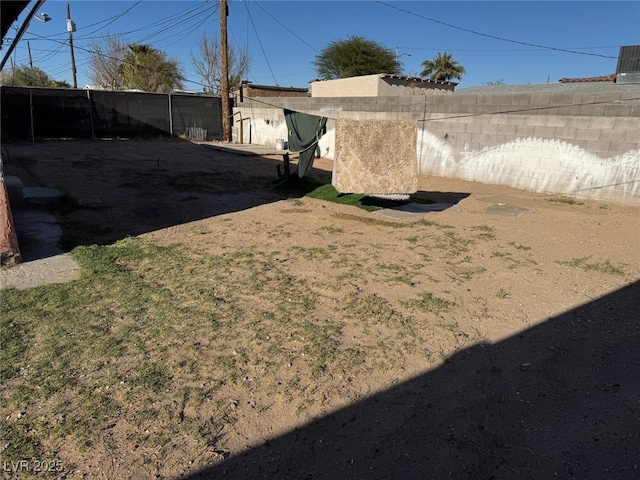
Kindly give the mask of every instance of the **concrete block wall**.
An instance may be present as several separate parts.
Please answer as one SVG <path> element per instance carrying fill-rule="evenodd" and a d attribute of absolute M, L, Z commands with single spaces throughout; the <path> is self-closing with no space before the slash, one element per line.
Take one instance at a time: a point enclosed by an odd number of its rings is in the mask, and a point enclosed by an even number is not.
<path fill-rule="evenodd" d="M 8 158 L 3 148 L 0 157 L 0 266 L 10 266 L 21 262 L 21 257 L 9 201 L 9 194 L 5 182 L 5 178 L 3 172 L 3 159 Z"/>
<path fill-rule="evenodd" d="M 464 94 L 416 96 L 317 98 L 258 98 L 243 102 L 234 111 L 241 111 L 243 118 L 250 117 L 252 142 L 271 146 L 277 138 L 288 138 L 283 108 L 329 117 L 327 134 L 320 142 L 322 156 L 332 159 L 335 151 L 334 123 L 330 119 L 377 120 L 412 120 L 418 122 L 417 157 L 420 174 L 451 177 L 510 186 L 527 190 L 635 205 L 640 205 L 640 85 L 611 85 L 604 91 L 581 91 L 492 94 Z M 245 123 L 244 141 L 249 143 L 248 132 Z"/>

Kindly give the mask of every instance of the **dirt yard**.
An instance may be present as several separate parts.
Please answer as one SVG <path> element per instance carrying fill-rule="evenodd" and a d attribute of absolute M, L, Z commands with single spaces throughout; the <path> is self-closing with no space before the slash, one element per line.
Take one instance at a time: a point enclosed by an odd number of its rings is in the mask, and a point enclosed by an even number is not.
<path fill-rule="evenodd" d="M 70 365 L 96 381 L 96 391 L 118 405 L 83 433 L 53 434 L 35 422 L 27 429 L 39 445 L 36 454 L 64 462 L 64 479 L 99 478 L 275 478 L 638 479 L 640 470 L 640 209 L 531 193 L 491 185 L 420 176 L 419 197 L 454 204 L 443 212 L 418 214 L 399 220 L 386 214 L 284 193 L 276 188 L 278 157 L 234 156 L 206 146 L 174 141 L 112 141 L 108 142 L 50 142 L 32 145 L 9 145 L 5 174 L 19 176 L 25 185 L 57 187 L 68 195 L 55 212 L 64 231 L 64 245 L 108 245 L 135 236 L 144 244 L 175 249 L 176 257 L 131 258 L 122 263 L 137 281 L 154 291 L 148 298 L 181 311 L 180 327 L 145 336 L 139 353 L 109 359 L 111 376 L 102 378 L 103 367 Z M 14 430 L 30 417 L 56 418 L 87 414 L 74 401 L 75 389 L 35 399 L 13 395 L 29 380 L 30 365 L 18 365 L 22 373 L 5 381 L 2 416 Z M 108 323 L 104 335 L 115 335 L 123 325 L 136 337 L 136 321 L 155 333 L 148 313 L 123 313 L 116 296 L 96 282 L 93 291 L 98 295 L 92 316 Z M 135 395 L 133 378 L 150 365 L 168 369 L 161 387 L 143 398 Z M 332 162 L 320 158 L 310 176 L 330 183 Z"/>

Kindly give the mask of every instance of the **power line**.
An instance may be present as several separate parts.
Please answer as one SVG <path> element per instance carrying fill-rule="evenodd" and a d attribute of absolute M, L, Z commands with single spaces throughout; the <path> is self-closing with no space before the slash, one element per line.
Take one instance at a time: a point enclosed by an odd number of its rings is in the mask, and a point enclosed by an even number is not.
<path fill-rule="evenodd" d="M 252 2 L 260 8 L 268 15 L 279 24 L 286 30 L 303 43 L 307 46 L 313 50 L 318 53 L 320 53 L 321 52 L 308 43 L 291 30 L 284 24 L 281 22 L 264 8 L 261 4 L 257 2 Z"/>
<path fill-rule="evenodd" d="M 143 37 L 136 40 L 136 43 L 141 43 L 147 41 L 156 36 L 166 32 L 173 29 L 180 27 L 186 24 L 191 21 L 195 21 L 194 23 L 198 22 L 198 26 L 205 22 L 208 18 L 212 16 L 218 11 L 219 7 L 217 4 L 211 11 L 207 13 L 207 16 L 203 19 L 202 15 L 206 13 L 205 11 L 199 11 L 191 13 L 191 15 L 187 17 L 182 19 L 178 22 L 174 22 L 155 31 L 150 33 Z M 186 13 L 182 16 L 185 17 Z"/>
<path fill-rule="evenodd" d="M 138 40 L 131 41 L 130 43 L 141 43 L 149 40 L 154 37 L 161 36 L 155 43 L 172 39 L 179 36 L 181 39 L 188 36 L 202 26 L 205 22 L 209 20 L 218 9 L 218 4 L 211 10 L 211 4 L 207 2 L 184 10 L 179 13 L 177 17 L 175 15 L 161 19 L 143 27 L 132 30 L 126 33 L 139 32 L 153 28 L 157 29 Z M 61 51 L 65 45 L 68 45 L 67 40 L 62 38 L 56 38 L 57 35 L 45 37 L 41 35 L 33 34 L 35 40 L 48 40 L 59 44 L 58 48 L 51 50 L 39 50 L 50 53 L 35 60 L 41 62 L 52 58 L 57 53 Z M 126 10 L 118 15 L 109 18 L 110 23 L 121 17 L 141 2 L 141 0 L 139 0 Z M 75 37 L 76 41 L 79 38 L 85 40 L 107 38 L 108 36 L 97 36 L 83 35 L 85 36 Z M 55 71 L 57 67 L 53 67 L 49 70 Z M 97 22 L 97 24 L 102 23 L 105 21 Z M 117 35 L 124 35 L 125 33 L 121 33 Z M 206 16 L 201 15 L 206 12 Z M 175 41 L 167 45 L 175 43 Z"/>
<path fill-rule="evenodd" d="M 99 22 L 94 23 L 81 28 L 82 29 L 86 29 L 104 22 L 109 22 L 104 25 L 90 33 L 88 35 L 95 33 L 113 23 L 120 18 L 126 14 L 143 1 L 141 0 L 137 0 L 134 4 L 129 7 L 123 12 L 108 19 L 103 20 Z"/>
<path fill-rule="evenodd" d="M 187 9 L 178 14 L 166 17 L 141 27 L 131 30 L 117 33 L 120 36 L 125 36 L 151 29 L 156 28 L 154 32 L 147 34 L 148 38 L 167 31 L 179 26 L 191 20 L 200 19 L 200 15 L 206 12 L 209 8 L 208 1 Z M 86 34 L 81 36 L 75 36 L 76 40 L 98 40 L 113 36 L 112 34 L 93 36 Z M 50 35 L 49 37 L 45 37 L 38 35 L 39 39 L 54 40 L 58 37 L 65 37 L 67 32 Z M 129 10 L 138 4 L 140 1 L 128 9 Z M 36 40 L 38 39 L 27 38 L 27 40 Z M 123 16 L 124 12 L 117 17 Z M 212 11 L 215 12 L 218 6 Z"/>
<path fill-rule="evenodd" d="M 440 48 L 429 48 L 410 46 L 399 46 L 398 48 L 405 50 L 413 50 L 430 51 L 441 52 L 445 50 L 448 52 L 474 52 L 483 53 L 506 52 L 538 52 L 542 50 L 540 48 L 520 49 L 466 49 Z M 605 46 L 601 47 L 594 47 L 574 48 L 574 50 L 587 50 L 600 49 L 619 48 L 619 46 Z"/>
<path fill-rule="evenodd" d="M 582 52 L 575 50 L 553 47 L 514 40 L 484 33 L 461 27 L 438 20 L 386 3 L 380 0 L 374 0 L 376 3 L 419 18 L 455 29 L 469 33 L 493 39 L 537 48 L 576 54 L 583 55 L 592 56 L 610 59 L 615 59 L 618 57 L 604 55 L 588 52 Z"/>
<path fill-rule="evenodd" d="M 274 74 L 272 69 L 261 41 L 259 36 L 248 6 L 248 2 L 244 2 L 247 12 L 249 18 L 253 27 L 257 39 L 268 67 L 275 82 L 277 87 L 279 86 L 278 82 Z"/>

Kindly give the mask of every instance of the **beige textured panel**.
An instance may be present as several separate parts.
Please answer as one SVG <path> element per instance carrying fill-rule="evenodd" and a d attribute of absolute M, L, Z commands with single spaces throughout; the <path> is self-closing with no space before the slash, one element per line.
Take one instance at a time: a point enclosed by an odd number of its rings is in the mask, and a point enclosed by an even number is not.
<path fill-rule="evenodd" d="M 334 170 L 332 183 L 339 193 L 352 193 L 372 195 L 402 195 L 416 193 L 418 186 L 418 170 L 416 153 L 417 127 L 415 122 L 407 121 L 359 121 L 339 119 L 336 121 Z"/>

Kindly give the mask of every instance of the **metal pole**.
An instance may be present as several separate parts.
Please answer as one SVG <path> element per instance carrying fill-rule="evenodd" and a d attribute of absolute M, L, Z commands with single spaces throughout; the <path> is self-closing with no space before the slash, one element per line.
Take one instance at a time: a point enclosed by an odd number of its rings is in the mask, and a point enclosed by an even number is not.
<path fill-rule="evenodd" d="M 170 92 L 168 95 L 168 103 L 169 111 L 168 109 L 169 115 L 169 123 L 170 135 L 172 136 L 174 135 L 173 130 L 172 108 L 171 94 Z"/>
<path fill-rule="evenodd" d="M 69 35 L 69 42 L 71 55 L 71 59 L 73 80 L 73 88 L 77 88 L 77 82 L 75 58 L 74 54 L 73 41 L 73 37 L 72 33 L 75 27 L 71 19 L 69 2 L 67 0 L 67 28 Z"/>
<path fill-rule="evenodd" d="M 32 89 L 29 89 L 30 110 L 30 114 L 31 132 L 32 143 L 35 143 L 34 125 L 33 106 L 32 93 Z"/>
<path fill-rule="evenodd" d="M 89 103 L 90 124 L 91 126 L 92 139 L 95 139 L 95 134 L 93 118 L 92 100 L 90 94 L 90 90 L 87 89 L 87 96 Z"/>

